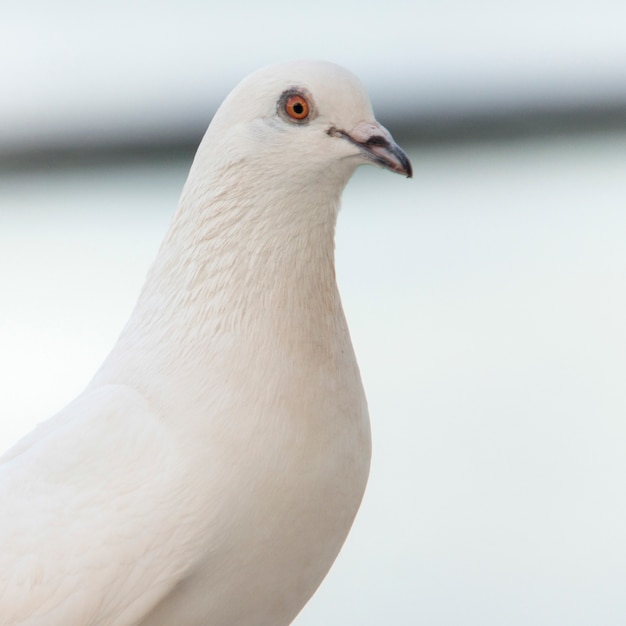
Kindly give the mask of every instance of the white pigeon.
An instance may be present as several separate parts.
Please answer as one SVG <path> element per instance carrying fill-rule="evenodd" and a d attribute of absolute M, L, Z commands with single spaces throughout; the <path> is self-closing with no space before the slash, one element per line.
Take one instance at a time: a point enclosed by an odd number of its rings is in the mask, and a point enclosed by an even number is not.
<path fill-rule="evenodd" d="M 334 277 L 334 231 L 342 190 L 357 166 L 370 162 L 411 177 L 410 161 L 374 117 L 365 90 L 352 74 L 330 63 L 303 61 L 264 68 L 243 80 L 220 106 L 197 152 L 177 210 L 130 319 L 109 356 L 81 395 L 0 458 L 0 625 L 59 626 L 282 626 L 291 622 L 322 581 L 345 540 L 362 499 L 370 462 L 370 435 L 367 405 Z"/>

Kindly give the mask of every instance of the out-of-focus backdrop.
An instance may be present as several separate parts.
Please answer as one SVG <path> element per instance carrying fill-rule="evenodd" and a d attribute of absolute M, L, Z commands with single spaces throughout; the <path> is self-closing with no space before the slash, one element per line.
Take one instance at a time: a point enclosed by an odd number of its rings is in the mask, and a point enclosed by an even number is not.
<path fill-rule="evenodd" d="M 370 484 L 354 529 L 332 572 L 296 621 L 297 626 L 534 625 L 622 626 L 626 621 L 626 56 L 626 4 L 617 0 L 444 1 L 215 3 L 195 1 L 89 3 L 62 0 L 5 3 L 0 30 L 0 450 L 9 445 L 80 392 L 110 348 L 127 317 L 176 204 L 194 149 L 219 102 L 244 75 L 266 63 L 302 57 L 331 59 L 352 69 L 366 84 L 378 115 L 410 153 L 416 176 L 411 182 L 371 168 L 361 168 L 347 189 L 338 230 L 338 277 L 370 404 L 375 449 Z"/>

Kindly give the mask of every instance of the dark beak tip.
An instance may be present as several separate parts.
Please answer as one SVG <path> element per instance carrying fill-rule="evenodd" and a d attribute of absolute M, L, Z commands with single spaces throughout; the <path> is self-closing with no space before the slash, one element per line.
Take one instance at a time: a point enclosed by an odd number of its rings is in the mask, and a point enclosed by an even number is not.
<path fill-rule="evenodd" d="M 395 146 L 394 154 L 398 159 L 401 165 L 396 171 L 405 175 L 409 179 L 413 178 L 413 170 L 412 165 L 407 155 L 402 149 L 397 146 Z"/>
<path fill-rule="evenodd" d="M 406 158 L 405 168 L 403 173 L 405 173 L 407 179 L 412 179 L 413 177 L 413 170 L 412 165 L 409 160 L 410 159 Z"/>

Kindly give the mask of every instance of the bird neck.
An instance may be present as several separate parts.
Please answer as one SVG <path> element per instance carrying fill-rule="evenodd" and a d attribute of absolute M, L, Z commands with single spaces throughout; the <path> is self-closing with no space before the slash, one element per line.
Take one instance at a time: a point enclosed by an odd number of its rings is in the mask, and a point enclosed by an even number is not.
<path fill-rule="evenodd" d="M 266 181 L 235 176 L 232 167 L 211 178 L 196 176 L 193 167 L 184 189 L 179 206 L 140 296 L 133 318 L 138 324 L 129 323 L 134 337 L 158 332 L 165 337 L 169 333 L 193 335 L 197 341 L 225 332 L 274 332 L 279 325 L 282 335 L 322 332 L 319 325 L 342 315 L 334 268 L 334 233 L 342 185 L 325 193 L 318 191 L 330 186 L 314 185 L 314 181 L 288 188 L 268 185 Z"/>
<path fill-rule="evenodd" d="M 323 372 L 347 370 L 358 379 L 348 332 L 336 284 L 334 262 L 334 233 L 342 185 L 323 193 L 329 186 L 274 188 L 236 179 L 228 173 L 212 179 L 195 176 L 193 167 L 176 213 L 130 319 L 108 359 L 93 380 L 92 385 L 116 382 L 130 384 L 155 398 L 176 383 L 186 388 L 195 380 L 197 389 L 207 389 L 207 379 L 239 380 L 226 374 L 239 366 L 262 372 L 269 368 L 281 373 L 271 378 L 275 385 L 281 376 L 305 376 L 327 380 Z M 261 375 L 256 383 L 267 384 Z M 247 376 L 248 369 L 238 374 Z"/>

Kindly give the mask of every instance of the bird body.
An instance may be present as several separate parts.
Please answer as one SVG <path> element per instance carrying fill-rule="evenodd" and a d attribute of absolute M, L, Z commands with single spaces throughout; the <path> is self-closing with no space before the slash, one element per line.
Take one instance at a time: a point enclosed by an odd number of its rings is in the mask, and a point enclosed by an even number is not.
<path fill-rule="evenodd" d="M 361 501 L 369 470 L 370 435 L 366 401 L 334 277 L 334 231 L 342 191 L 357 165 L 368 160 L 410 175 L 410 163 L 375 120 L 364 91 L 351 74 L 329 63 L 300 62 L 263 69 L 242 82 L 218 110 L 199 148 L 177 210 L 133 312 L 116 345 L 82 395 L 39 427 L 0 458 L 0 625 L 275 626 L 289 624 L 322 581 L 345 539 Z"/>

